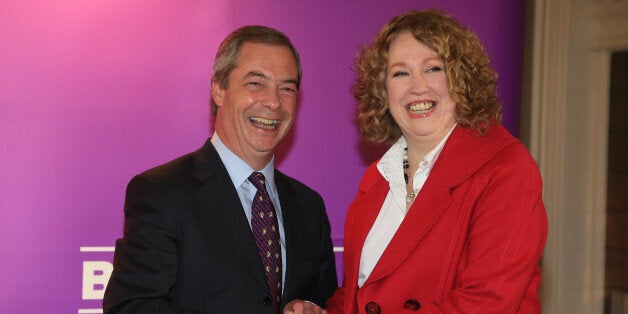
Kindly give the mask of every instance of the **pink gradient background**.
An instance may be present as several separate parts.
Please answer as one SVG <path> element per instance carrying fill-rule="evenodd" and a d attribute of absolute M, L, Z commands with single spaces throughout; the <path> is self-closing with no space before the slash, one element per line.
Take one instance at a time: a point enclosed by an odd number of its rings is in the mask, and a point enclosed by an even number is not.
<path fill-rule="evenodd" d="M 212 62 L 218 43 L 232 30 L 245 24 L 261 24 L 277 28 L 290 36 L 301 54 L 304 75 L 301 92 L 301 102 L 295 127 L 278 153 L 278 168 L 306 183 L 321 193 L 326 202 L 336 242 L 342 246 L 344 216 L 365 167 L 379 155 L 378 151 L 360 141 L 353 123 L 355 104 L 349 92 L 354 76 L 351 67 L 357 47 L 368 42 L 389 18 L 408 9 L 439 7 L 451 13 L 479 34 L 499 75 L 499 94 L 505 105 L 505 124 L 516 136 L 518 127 L 525 8 L 523 0 L 435 0 L 269 1 L 219 0 L 156 1 L 152 0 L 16 1 L 0 0 L 0 313 L 76 313 L 78 309 L 100 307 L 100 301 L 81 300 L 82 262 L 88 260 L 111 260 L 112 253 L 81 253 L 78 248 L 85 246 L 111 246 L 122 233 L 124 190 L 132 175 L 199 148 L 212 132 L 208 101 Z"/>

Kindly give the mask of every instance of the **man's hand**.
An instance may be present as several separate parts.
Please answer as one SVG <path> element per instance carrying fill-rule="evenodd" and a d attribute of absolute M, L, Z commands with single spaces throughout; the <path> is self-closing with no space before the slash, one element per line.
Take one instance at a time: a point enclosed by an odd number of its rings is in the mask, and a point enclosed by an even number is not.
<path fill-rule="evenodd" d="M 284 314 L 327 314 L 326 310 L 311 302 L 297 299 L 290 302 L 284 308 Z"/>

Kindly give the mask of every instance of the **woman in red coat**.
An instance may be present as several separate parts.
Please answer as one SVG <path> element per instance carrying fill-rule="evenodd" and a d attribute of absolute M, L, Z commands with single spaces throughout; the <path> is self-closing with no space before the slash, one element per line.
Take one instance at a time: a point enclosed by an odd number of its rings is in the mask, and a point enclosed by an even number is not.
<path fill-rule="evenodd" d="M 541 177 L 534 161 L 524 146 L 501 126 L 501 106 L 496 97 L 496 74 L 489 66 L 489 59 L 476 35 L 451 17 L 438 10 L 408 12 L 390 20 L 370 46 L 361 51 L 356 62 L 359 78 L 354 87 L 354 95 L 360 104 L 357 120 L 361 134 L 368 140 L 393 144 L 389 150 L 367 170 L 359 186 L 358 194 L 349 208 L 345 223 L 344 256 L 345 282 L 327 303 L 329 313 L 400 313 L 416 311 L 423 313 L 539 313 L 540 260 L 547 234 L 547 218 L 542 199 Z"/>

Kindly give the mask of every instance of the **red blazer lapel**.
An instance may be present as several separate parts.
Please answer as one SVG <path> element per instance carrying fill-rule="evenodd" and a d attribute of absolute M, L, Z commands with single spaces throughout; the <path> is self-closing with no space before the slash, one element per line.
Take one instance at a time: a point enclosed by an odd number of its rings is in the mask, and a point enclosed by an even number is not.
<path fill-rule="evenodd" d="M 359 186 L 359 193 L 351 204 L 346 218 L 344 227 L 345 235 L 344 241 L 345 247 L 344 256 L 346 276 L 347 280 L 346 287 L 357 287 L 357 279 L 358 275 L 360 258 L 364 242 L 379 212 L 381 206 L 388 192 L 388 184 L 377 170 L 375 161 L 367 170 L 366 173 Z"/>
<path fill-rule="evenodd" d="M 367 280 L 365 286 L 372 282 L 379 280 L 391 273 L 403 263 L 443 214 L 452 202 L 450 187 L 442 177 L 430 175 L 424 186 L 412 205 L 397 231 Z M 383 201 L 376 204 L 377 212 Z"/>
<path fill-rule="evenodd" d="M 451 190 L 466 179 L 498 151 L 514 141 L 513 139 L 502 126 L 496 127 L 485 137 L 476 137 L 467 130 L 457 126 L 445 145 L 428 178 L 405 218 L 364 285 L 383 278 L 395 270 L 412 252 L 452 203 Z M 384 187 L 386 191 L 382 199 L 374 199 L 368 212 L 375 212 L 375 217 L 366 222 L 366 234 L 358 240 L 360 249 L 379 211 L 388 190 L 388 184 L 375 169 L 381 181 L 373 181 L 375 185 Z"/>

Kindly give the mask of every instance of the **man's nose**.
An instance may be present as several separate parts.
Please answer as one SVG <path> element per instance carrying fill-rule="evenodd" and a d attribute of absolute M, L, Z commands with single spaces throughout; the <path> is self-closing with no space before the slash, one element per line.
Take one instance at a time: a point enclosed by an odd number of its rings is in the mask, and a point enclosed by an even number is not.
<path fill-rule="evenodd" d="M 281 108 L 282 104 L 281 102 L 281 98 L 278 90 L 274 90 L 270 89 L 266 94 L 263 103 L 262 101 L 262 105 L 270 109 L 271 110 L 276 110 L 280 108 Z"/>

